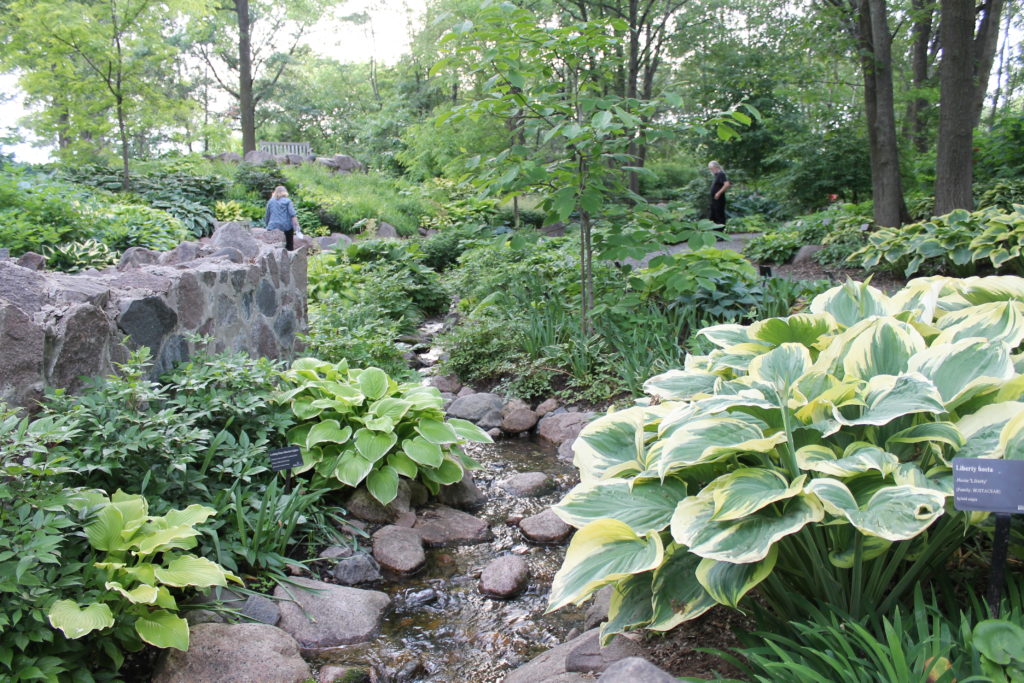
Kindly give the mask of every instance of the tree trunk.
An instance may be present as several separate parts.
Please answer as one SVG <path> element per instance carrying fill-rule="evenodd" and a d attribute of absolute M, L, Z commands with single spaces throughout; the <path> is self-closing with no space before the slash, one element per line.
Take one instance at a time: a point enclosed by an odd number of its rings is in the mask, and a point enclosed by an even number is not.
<path fill-rule="evenodd" d="M 243 154 L 256 150 L 255 121 L 255 104 L 253 92 L 252 58 L 251 43 L 251 20 L 248 0 L 234 0 L 238 22 L 239 36 L 238 53 L 240 126 L 242 134 Z"/>
<path fill-rule="evenodd" d="M 978 126 L 981 116 L 988 87 L 989 76 L 993 65 L 998 42 L 1000 21 L 1004 0 L 986 0 L 980 7 L 981 15 L 976 34 L 973 41 L 973 45 L 969 44 L 973 49 L 972 57 L 969 61 L 974 68 L 973 74 L 975 91 L 972 128 Z M 973 20 L 969 25 L 973 27 Z"/>
<path fill-rule="evenodd" d="M 929 79 L 929 49 L 932 37 L 934 11 L 931 0 L 912 0 L 915 16 L 912 29 L 912 68 L 913 88 L 919 93 L 926 86 Z M 927 152 L 929 143 L 924 114 L 928 107 L 928 100 L 916 93 L 908 105 L 906 128 L 906 136 L 920 154 Z"/>
<path fill-rule="evenodd" d="M 940 68 L 940 106 L 935 191 L 935 215 L 942 215 L 959 208 L 970 210 L 973 206 L 971 186 L 973 176 L 972 161 L 973 130 L 975 123 L 975 111 L 972 105 L 975 100 L 975 66 L 972 57 L 972 43 L 974 24 L 974 5 L 972 0 L 942 0 L 940 35 L 943 53 Z"/>

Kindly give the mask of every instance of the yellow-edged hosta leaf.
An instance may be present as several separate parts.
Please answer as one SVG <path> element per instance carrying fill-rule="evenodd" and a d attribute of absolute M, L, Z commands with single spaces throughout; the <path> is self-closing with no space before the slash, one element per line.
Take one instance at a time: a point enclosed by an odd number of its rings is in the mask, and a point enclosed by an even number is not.
<path fill-rule="evenodd" d="M 918 373 L 928 378 L 936 387 L 948 410 L 953 410 L 959 404 L 980 391 L 997 389 L 1003 382 L 1016 374 L 1010 356 L 1010 349 L 1005 343 L 977 338 L 969 338 L 946 344 L 937 344 L 914 355 L 909 362 L 909 371 Z"/>
<path fill-rule="evenodd" d="M 377 401 L 370 406 L 370 412 L 379 417 L 387 417 L 395 421 L 401 420 L 412 406 L 411 402 L 396 398 L 385 398 Z"/>
<path fill-rule="evenodd" d="M 969 308 L 947 313 L 937 320 L 937 325 L 943 332 L 933 341 L 933 345 L 946 344 L 963 339 L 979 337 L 994 341 L 1002 341 L 1012 348 L 1018 347 L 1024 337 L 1024 302 L 1016 301 L 1003 301 L 983 304 Z"/>
<path fill-rule="evenodd" d="M 985 406 L 976 412 L 961 418 L 955 425 L 963 435 L 965 440 L 964 444 L 956 453 L 956 457 L 986 458 L 995 458 L 1002 457 L 1000 438 L 1003 427 L 1016 417 L 1024 413 L 1024 402 L 1009 401 Z"/>
<path fill-rule="evenodd" d="M 142 640 L 159 648 L 173 648 L 183 651 L 187 651 L 189 646 L 189 630 L 187 622 L 183 619 L 165 610 L 159 609 L 138 618 L 135 623 L 135 629 Z"/>
<path fill-rule="evenodd" d="M 464 471 L 461 465 L 450 457 L 446 457 L 439 467 L 435 468 L 423 468 L 420 470 L 423 476 L 429 480 L 443 486 L 450 485 L 460 481 L 464 475 Z"/>
<path fill-rule="evenodd" d="M 959 285 L 960 295 L 972 305 L 1006 301 L 1024 301 L 1024 279 L 1017 276 L 989 276 L 985 277 L 971 277 L 960 280 Z"/>
<path fill-rule="evenodd" d="M 891 297 L 891 303 L 897 310 L 914 312 L 916 321 L 930 325 L 934 321 L 940 298 L 945 294 L 957 292 L 950 284 L 951 278 L 940 276 L 931 276 L 912 280 L 902 289 Z"/>
<path fill-rule="evenodd" d="M 896 456 L 868 443 L 858 442 L 848 447 L 842 456 L 838 457 L 827 447 L 818 445 L 806 446 L 797 450 L 797 459 L 799 467 L 804 470 L 815 471 L 832 476 L 847 477 L 872 470 L 878 471 L 884 476 L 891 474 L 899 464 L 899 460 Z"/>
<path fill-rule="evenodd" d="M 165 567 L 157 567 L 154 571 L 155 577 L 163 584 L 176 587 L 197 586 L 203 587 L 212 586 L 225 586 L 230 575 L 219 565 L 205 558 L 191 555 L 183 555 L 174 559 Z"/>
<path fill-rule="evenodd" d="M 614 477 L 625 472 L 641 471 L 644 467 L 644 420 L 646 407 L 634 407 L 610 413 L 586 425 L 573 444 L 574 457 L 572 462 L 580 471 L 580 480 L 585 482 Z"/>
<path fill-rule="evenodd" d="M 718 394 L 707 398 L 699 399 L 696 403 L 696 407 L 700 413 L 711 416 L 726 411 L 732 408 L 744 406 L 770 410 L 777 406 L 766 399 L 761 391 L 752 388 L 748 388 L 733 394 Z"/>
<path fill-rule="evenodd" d="M 769 346 L 753 343 L 746 343 L 732 346 L 725 349 L 716 349 L 709 354 L 709 364 L 708 371 L 718 373 L 732 370 L 741 373 L 745 373 L 750 363 L 753 359 L 769 350 Z"/>
<path fill-rule="evenodd" d="M 362 428 L 355 432 L 354 444 L 356 449 L 363 458 L 372 463 L 382 458 L 397 442 L 397 435 L 393 432 L 380 432 Z"/>
<path fill-rule="evenodd" d="M 326 442 L 327 443 L 343 444 L 347 442 L 352 435 L 352 428 L 349 426 L 341 427 L 339 421 L 332 419 L 327 419 L 316 424 L 311 427 L 306 436 L 305 444 L 306 448 L 312 448 L 318 444 Z"/>
<path fill-rule="evenodd" d="M 822 520 L 825 512 L 816 497 L 803 495 L 788 499 L 780 514 L 775 508 L 765 509 L 741 519 L 718 522 L 711 520 L 714 510 L 714 502 L 711 497 L 702 495 L 689 497 L 678 505 L 671 522 L 671 533 L 676 542 L 686 546 L 694 553 L 702 557 L 741 564 L 760 561 L 765 558 L 776 541 L 786 536 L 797 532 L 807 524 Z"/>
<path fill-rule="evenodd" d="M 717 478 L 706 487 L 702 493 L 710 493 L 714 502 L 714 511 L 711 521 L 725 521 L 739 519 L 747 516 L 777 501 L 793 497 L 801 493 L 805 478 L 802 474 L 791 483 L 779 472 L 764 468 L 739 468 Z"/>
<path fill-rule="evenodd" d="M 432 443 L 420 436 L 415 437 L 417 438 L 404 440 L 402 446 L 402 451 L 413 461 L 419 465 L 435 468 L 440 466 L 444 458 L 444 453 L 442 449 L 439 445 Z"/>
<path fill-rule="evenodd" d="M 903 485 L 886 487 L 877 491 L 863 506 L 859 506 L 848 488 L 840 481 L 822 478 L 813 480 L 805 487 L 806 491 L 818 497 L 830 514 L 846 518 L 853 526 L 866 535 L 879 537 L 891 541 L 899 541 L 915 537 L 933 523 L 944 511 L 944 506 L 947 495 L 935 490 Z"/>
<path fill-rule="evenodd" d="M 696 577 L 712 599 L 721 604 L 736 608 L 742 598 L 768 576 L 774 568 L 777 560 L 778 548 L 773 546 L 766 557 L 757 563 L 737 564 L 704 558 L 696 569 Z"/>
<path fill-rule="evenodd" d="M 364 479 L 373 468 L 374 463 L 363 457 L 354 451 L 346 451 L 341 457 L 335 470 L 334 475 L 338 480 L 347 485 L 353 487 L 357 487 Z"/>
<path fill-rule="evenodd" d="M 129 590 L 125 589 L 121 583 L 114 581 L 109 581 L 105 583 L 106 590 L 113 590 L 119 593 L 131 602 L 137 604 L 155 604 L 159 594 L 157 586 L 142 584 Z"/>
<path fill-rule="evenodd" d="M 376 400 L 384 397 L 387 393 L 389 388 L 390 380 L 387 374 L 381 369 L 374 367 L 370 367 L 365 369 L 359 373 L 357 380 L 361 391 L 366 397 L 372 400 Z"/>
<path fill-rule="evenodd" d="M 892 542 L 876 536 L 865 536 L 851 529 L 851 535 L 859 535 L 861 539 L 860 561 L 865 562 L 877 558 L 886 552 L 891 546 Z M 836 549 L 829 552 L 830 563 L 837 567 L 849 569 L 853 567 L 856 561 L 857 552 L 854 539 L 851 538 L 848 542 Z"/>
<path fill-rule="evenodd" d="M 652 572 L 644 572 L 626 578 L 613 584 L 613 589 L 610 599 L 607 619 L 601 626 L 601 633 L 602 644 L 607 644 L 615 634 L 647 625 L 653 618 L 653 609 Z"/>
<path fill-rule="evenodd" d="M 493 443 L 493 439 L 483 430 L 478 426 L 466 420 L 459 418 L 448 418 L 447 423 L 456 433 L 460 440 L 468 441 L 476 443 Z"/>
<path fill-rule="evenodd" d="M 405 452 L 398 451 L 388 454 L 387 459 L 388 465 L 394 468 L 400 475 L 410 479 L 415 479 L 419 470 L 417 464 L 404 453 Z"/>
<path fill-rule="evenodd" d="M 601 586 L 631 575 L 651 570 L 659 566 L 662 562 L 664 552 L 661 540 L 657 532 L 651 532 L 643 536 L 637 535 L 626 523 L 611 519 L 603 519 L 592 522 L 575 534 L 568 548 L 562 565 L 553 580 L 549 597 L 548 612 L 570 603 L 579 603 Z"/>
<path fill-rule="evenodd" d="M 67 638 L 74 640 L 95 631 L 114 626 L 114 619 L 110 609 L 105 603 L 91 604 L 82 609 L 74 600 L 57 600 L 51 607 L 47 614 L 50 625 L 62 631 Z"/>
<path fill-rule="evenodd" d="M 953 495 L 953 477 L 950 469 L 942 468 L 934 468 L 931 472 L 930 476 L 925 474 L 915 462 L 900 463 L 893 475 L 893 481 L 898 485 L 902 485 L 935 490 L 948 497 Z"/>
<path fill-rule="evenodd" d="M 435 387 L 417 387 L 408 390 L 402 395 L 403 399 L 410 402 L 414 408 L 421 410 L 429 410 L 433 409 L 439 411 L 443 410 L 444 401 L 439 392 Z"/>
<path fill-rule="evenodd" d="M 659 531 L 667 527 L 678 502 L 686 497 L 686 484 L 671 477 L 662 482 L 657 480 L 633 481 L 622 479 L 609 479 L 578 484 L 553 509 L 558 516 L 570 525 L 581 528 L 594 521 L 604 518 L 616 519 L 627 524 L 639 535 L 652 530 Z"/>
<path fill-rule="evenodd" d="M 893 312 L 893 307 L 888 297 L 878 289 L 865 283 L 847 281 L 844 285 L 835 287 L 815 297 L 810 304 L 810 311 L 815 314 L 828 313 L 840 326 L 849 327 L 860 321 L 873 316 L 885 316 Z"/>
<path fill-rule="evenodd" d="M 1024 414 L 1019 414 L 1008 421 L 1000 432 L 999 439 L 999 446 L 1004 459 L 1013 460 L 1024 460 Z"/>
<path fill-rule="evenodd" d="M 674 543 L 666 547 L 664 563 L 655 571 L 652 586 L 654 593 L 654 614 L 648 629 L 659 631 L 667 631 L 684 622 L 699 617 L 717 604 L 697 579 L 696 572 L 702 558 L 690 552 L 684 547 Z"/>
<path fill-rule="evenodd" d="M 399 477 L 398 471 L 390 466 L 386 466 L 373 471 L 367 476 L 366 483 L 367 489 L 373 497 L 383 505 L 387 505 L 393 501 L 397 496 Z"/>
<path fill-rule="evenodd" d="M 927 348 L 924 339 L 912 325 L 892 318 L 879 318 L 868 324 L 846 348 L 846 354 L 842 360 L 844 376 L 869 380 L 878 375 L 898 375 L 907 372 L 909 359 Z"/>
<path fill-rule="evenodd" d="M 710 463 L 742 452 L 767 453 L 786 440 L 785 433 L 778 433 L 770 437 L 765 437 L 760 427 L 740 418 L 720 416 L 696 420 L 682 425 L 662 441 L 656 462 L 648 463 L 656 468 L 660 476 L 664 477 L 671 473 L 694 465 Z"/>
<path fill-rule="evenodd" d="M 836 421 L 844 425 L 884 425 L 900 417 L 915 413 L 925 412 L 937 414 L 945 412 L 945 407 L 937 390 L 931 382 L 921 375 L 881 375 L 870 379 L 864 391 L 864 408 L 859 417 L 846 418 L 838 408 L 832 412 Z"/>
<path fill-rule="evenodd" d="M 748 370 L 748 375 L 754 386 L 759 388 L 760 383 L 773 387 L 780 394 L 783 401 L 788 399 L 788 391 L 811 367 L 811 360 L 809 352 L 805 346 L 795 343 L 786 343 L 766 353 L 758 356 L 751 361 Z"/>
<path fill-rule="evenodd" d="M 951 422 L 939 421 L 941 422 L 927 422 L 912 426 L 898 432 L 887 439 L 886 444 L 886 450 L 894 450 L 894 444 L 911 444 L 933 442 L 950 446 L 955 450 L 960 448 L 965 443 L 965 438 L 958 428 Z"/>
<path fill-rule="evenodd" d="M 718 375 L 702 371 L 671 370 L 646 380 L 643 386 L 644 392 L 661 400 L 683 400 L 713 393 L 715 382 L 719 379 Z"/>
<path fill-rule="evenodd" d="M 190 526 L 180 526 L 158 529 L 134 539 L 133 547 L 137 548 L 137 553 L 142 556 L 147 556 L 156 552 L 175 548 L 188 549 L 194 547 L 196 543 L 195 538 L 202 533 Z"/>
<path fill-rule="evenodd" d="M 796 343 L 810 348 L 819 341 L 822 336 L 834 332 L 836 328 L 834 319 L 829 315 L 797 314 L 782 318 L 773 318 L 753 323 L 748 330 L 752 339 L 765 342 L 773 346 L 780 346 L 787 343 Z"/>
<path fill-rule="evenodd" d="M 705 327 L 698 332 L 698 335 L 704 337 L 720 348 L 726 348 L 737 345 L 754 341 L 749 334 L 749 327 L 742 325 L 729 323 Z"/>

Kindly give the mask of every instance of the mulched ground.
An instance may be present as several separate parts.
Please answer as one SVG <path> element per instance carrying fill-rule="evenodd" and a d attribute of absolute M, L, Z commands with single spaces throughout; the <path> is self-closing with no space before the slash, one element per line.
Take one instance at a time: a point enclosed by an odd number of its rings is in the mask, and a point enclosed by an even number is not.
<path fill-rule="evenodd" d="M 906 280 L 895 273 L 888 272 L 870 273 L 861 269 L 845 268 L 824 268 L 814 261 L 796 264 L 770 265 L 772 276 L 793 280 L 829 280 L 840 284 L 850 279 L 861 282 L 870 278 L 870 284 L 886 292 L 891 293 L 902 288 L 906 284 Z"/>
<path fill-rule="evenodd" d="M 751 618 L 736 610 L 718 606 L 691 622 L 686 622 L 665 634 L 647 633 L 642 643 L 646 650 L 645 657 L 673 675 L 704 678 L 712 680 L 719 678 L 743 678 L 742 673 L 715 655 L 700 650 L 705 649 L 732 650 L 741 646 L 735 634 L 737 630 L 755 631 L 755 624 Z"/>

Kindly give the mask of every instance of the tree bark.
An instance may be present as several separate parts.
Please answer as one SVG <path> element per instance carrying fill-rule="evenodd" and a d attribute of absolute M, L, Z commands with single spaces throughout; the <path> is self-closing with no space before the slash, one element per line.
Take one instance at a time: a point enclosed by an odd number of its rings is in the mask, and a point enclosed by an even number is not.
<path fill-rule="evenodd" d="M 989 77 L 993 64 L 998 44 L 1000 21 L 1004 0 L 986 0 L 980 7 L 981 15 L 973 43 L 973 58 L 971 62 L 974 68 L 973 76 L 975 89 L 973 127 L 977 127 L 980 121 L 988 86 Z"/>
<path fill-rule="evenodd" d="M 242 136 L 243 154 L 256 150 L 255 121 L 255 102 L 253 92 L 253 87 L 251 37 L 251 20 L 248 0 L 234 0 L 239 32 L 238 57 L 239 85 L 239 113 Z"/>
<path fill-rule="evenodd" d="M 940 107 L 935 190 L 935 215 L 943 215 L 955 209 L 973 209 L 971 186 L 973 176 L 972 159 L 973 130 L 975 123 L 975 68 L 973 52 L 974 6 L 972 0 L 942 0 L 940 35 L 943 53 L 940 69 Z"/>
<path fill-rule="evenodd" d="M 911 60 L 913 87 L 919 93 L 927 84 L 929 80 L 930 45 L 932 39 L 934 10 L 931 0 L 912 0 L 914 13 L 912 32 Z M 928 100 L 916 93 L 908 105 L 906 127 L 907 137 L 919 153 L 926 153 L 929 145 L 924 114 L 928 108 Z"/>

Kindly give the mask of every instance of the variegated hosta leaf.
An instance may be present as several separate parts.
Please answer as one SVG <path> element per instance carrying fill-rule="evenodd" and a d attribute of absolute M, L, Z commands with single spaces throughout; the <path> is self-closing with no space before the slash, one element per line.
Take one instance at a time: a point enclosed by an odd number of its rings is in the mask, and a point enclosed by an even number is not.
<path fill-rule="evenodd" d="M 786 441 L 786 435 L 781 432 L 767 438 L 758 426 L 740 418 L 717 416 L 697 420 L 681 426 L 661 442 L 661 448 L 656 462 L 649 463 L 664 477 L 673 472 L 695 465 L 713 462 L 742 452 L 767 453 L 774 449 L 777 445 Z"/>
<path fill-rule="evenodd" d="M 743 564 L 737 564 L 709 559 L 703 559 L 698 566 L 696 576 L 701 585 L 716 602 L 735 608 L 743 597 L 769 575 L 775 567 L 778 554 L 778 546 L 773 546 L 765 559 L 758 562 Z"/>
<path fill-rule="evenodd" d="M 898 375 L 907 372 L 909 359 L 927 348 L 923 337 L 912 325 L 892 318 L 879 318 L 864 328 L 852 343 L 848 344 L 842 361 L 844 376 L 850 376 L 868 380 L 878 375 Z"/>
<path fill-rule="evenodd" d="M 955 424 L 964 437 L 965 443 L 956 453 L 957 457 L 981 458 L 986 457 L 995 458 L 1002 457 L 1000 442 L 1000 436 L 1004 426 L 1014 418 L 1024 413 L 1024 402 L 1010 401 L 984 406 L 976 412 L 964 417 Z"/>
<path fill-rule="evenodd" d="M 847 281 L 844 285 L 833 288 L 815 297 L 809 307 L 811 312 L 815 314 L 827 313 L 842 326 L 849 327 L 860 321 L 873 316 L 886 316 L 894 312 L 889 298 L 879 290 L 865 283 Z"/>
<path fill-rule="evenodd" d="M 681 623 L 698 617 L 717 604 L 697 579 L 696 572 L 702 558 L 690 552 L 684 547 L 671 543 L 666 549 L 666 560 L 655 572 L 652 587 L 654 594 L 653 606 L 654 610 L 652 621 L 648 626 L 651 630 L 662 631 L 670 630 Z"/>
<path fill-rule="evenodd" d="M 1005 343 L 972 337 L 948 344 L 939 344 L 918 353 L 909 360 L 909 371 L 919 373 L 929 379 L 936 387 L 947 409 L 951 411 L 959 404 L 980 391 L 997 389 L 1004 381 L 1016 375 L 1010 357 L 1010 349 Z"/>
<path fill-rule="evenodd" d="M 238 581 L 237 577 L 227 572 L 217 564 L 205 558 L 188 555 L 183 555 L 172 560 L 166 567 L 156 567 L 154 571 L 155 578 L 165 585 L 178 587 L 195 586 L 203 587 L 212 586 L 225 586 L 228 578 Z"/>
<path fill-rule="evenodd" d="M 855 418 L 845 418 L 838 408 L 833 411 L 834 419 L 842 425 L 884 425 L 900 417 L 919 412 L 944 413 L 945 409 L 938 391 L 932 383 L 920 375 L 881 375 L 870 379 L 865 389 L 863 400 L 865 405 L 861 415 Z"/>
<path fill-rule="evenodd" d="M 952 279 L 944 276 L 931 276 L 912 280 L 902 289 L 891 297 L 891 303 L 897 310 L 914 312 L 916 321 L 930 325 L 934 321 L 939 304 L 939 300 L 944 294 L 955 293 L 955 289 L 950 284 Z"/>
<path fill-rule="evenodd" d="M 628 474 L 634 474 L 645 469 L 644 454 L 644 429 L 645 407 L 635 407 L 611 413 L 594 421 L 583 428 L 573 445 L 574 456 L 573 463 L 580 471 L 581 481 L 586 482 Z"/>
<path fill-rule="evenodd" d="M 663 482 L 657 480 L 631 481 L 624 479 L 610 479 L 579 484 L 571 490 L 553 510 L 567 523 L 579 528 L 602 518 L 612 518 L 626 523 L 637 533 L 642 534 L 652 530 L 659 531 L 668 526 L 676 506 L 680 500 L 686 497 L 686 483 L 669 477 Z"/>
<path fill-rule="evenodd" d="M 189 630 L 187 621 L 163 609 L 150 612 L 138 618 L 135 623 L 135 628 L 142 640 L 159 648 L 175 648 L 187 652 L 189 645 Z"/>
<path fill-rule="evenodd" d="M 553 580 L 549 597 L 548 612 L 552 611 L 572 602 L 579 603 L 601 586 L 631 575 L 654 569 L 662 563 L 664 550 L 658 533 L 654 531 L 639 537 L 626 523 L 613 519 L 602 519 L 590 523 L 575 534 L 568 548 L 562 565 Z"/>
<path fill-rule="evenodd" d="M 942 331 L 938 337 L 933 341 L 932 345 L 946 344 L 963 339 L 979 337 L 994 341 L 1002 341 L 1012 348 L 1018 347 L 1024 337 L 1024 302 L 1016 301 L 988 303 L 957 311 L 950 312 L 938 319 L 937 324 Z"/>
<path fill-rule="evenodd" d="M 797 459 L 799 467 L 803 470 L 819 472 L 827 475 L 845 478 L 868 471 L 875 470 L 886 476 L 895 471 L 899 464 L 899 460 L 896 456 L 868 443 L 858 442 L 848 447 L 842 456 L 837 458 L 833 451 L 826 446 L 818 445 L 805 446 L 797 450 Z"/>
<path fill-rule="evenodd" d="M 791 484 L 781 473 L 766 468 L 740 468 L 719 477 L 705 487 L 702 495 L 710 494 L 714 502 L 714 513 L 711 518 L 714 521 L 725 521 L 739 519 L 759 510 L 777 501 L 791 498 L 801 493 L 805 478 L 804 476 L 797 477 Z"/>
<path fill-rule="evenodd" d="M 948 497 L 953 495 L 953 479 L 951 470 L 947 468 L 934 468 L 930 475 L 924 473 L 915 462 L 901 463 L 894 473 L 893 480 L 896 484 L 934 490 Z"/>
<path fill-rule="evenodd" d="M 719 379 L 718 375 L 701 371 L 671 370 L 646 380 L 643 386 L 645 393 L 661 400 L 682 400 L 689 399 L 695 396 L 713 393 L 715 382 Z"/>
<path fill-rule="evenodd" d="M 699 412 L 710 416 L 727 411 L 732 408 L 739 407 L 751 407 L 769 410 L 775 408 L 776 404 L 766 400 L 763 393 L 756 389 L 748 388 L 733 394 L 719 394 L 706 398 L 701 399 L 696 402 L 696 407 Z"/>
<path fill-rule="evenodd" d="M 773 318 L 753 323 L 749 329 L 750 337 L 754 340 L 765 342 L 775 347 L 788 343 L 796 343 L 811 348 L 820 341 L 821 337 L 836 330 L 835 320 L 829 315 L 796 314 L 783 318 Z"/>
<path fill-rule="evenodd" d="M 866 562 L 882 555 L 891 547 L 892 542 L 876 536 L 866 536 L 849 527 L 845 527 L 849 532 L 849 539 L 844 543 L 840 543 L 837 548 L 829 552 L 830 563 L 837 567 L 850 569 L 855 565 L 857 553 L 855 537 L 859 536 L 861 544 L 860 557 L 861 562 Z"/>
<path fill-rule="evenodd" d="M 952 422 L 925 422 L 900 431 L 890 437 L 886 442 L 886 449 L 891 451 L 897 449 L 897 444 L 915 444 L 929 442 L 948 445 L 955 450 L 960 448 L 965 443 L 965 437 Z"/>
<path fill-rule="evenodd" d="M 713 373 L 727 375 L 731 372 L 745 373 L 751 361 L 758 356 L 769 350 L 768 346 L 752 343 L 745 343 L 732 346 L 725 349 L 717 349 L 708 354 L 708 371 Z"/>
<path fill-rule="evenodd" d="M 702 557 L 741 564 L 761 561 L 767 556 L 773 544 L 781 538 L 797 532 L 809 523 L 820 521 L 824 516 L 824 509 L 815 497 L 803 495 L 788 499 L 780 512 L 775 508 L 765 509 L 741 519 L 718 522 L 712 521 L 714 503 L 711 496 L 690 496 L 680 503 L 672 519 L 671 532 L 674 540 Z"/>
<path fill-rule="evenodd" d="M 1003 458 L 1010 460 L 1024 460 L 1024 414 L 1020 414 L 1009 420 L 1000 432 L 999 441 L 999 445 Z"/>
<path fill-rule="evenodd" d="M 845 518 L 856 528 L 866 535 L 877 536 L 890 541 L 898 541 L 913 538 L 923 531 L 943 514 L 946 495 L 938 491 L 910 486 L 890 486 L 877 491 L 863 506 L 859 505 L 846 485 L 836 479 L 813 479 L 804 489 L 819 498 L 830 514 Z"/>
<path fill-rule="evenodd" d="M 724 348 L 753 341 L 749 333 L 749 327 L 742 325 L 729 323 L 705 327 L 698 332 L 698 335 L 705 337 L 719 348 Z"/>
<path fill-rule="evenodd" d="M 973 305 L 1006 301 L 1024 301 L 1024 279 L 1016 276 L 988 276 L 986 277 L 973 277 L 965 278 L 959 281 L 959 291 L 961 296 Z"/>
<path fill-rule="evenodd" d="M 790 388 L 811 368 L 811 360 L 809 352 L 805 346 L 795 343 L 786 343 L 753 359 L 749 365 L 748 376 L 753 386 L 763 391 L 769 400 L 775 399 L 780 408 L 788 402 Z M 764 384 L 774 389 L 775 397 L 763 389 Z"/>
<path fill-rule="evenodd" d="M 652 571 L 630 576 L 614 584 L 609 604 L 607 621 L 601 625 L 600 635 L 602 644 L 607 644 L 615 634 L 641 627 L 650 623 L 653 617 Z"/>

